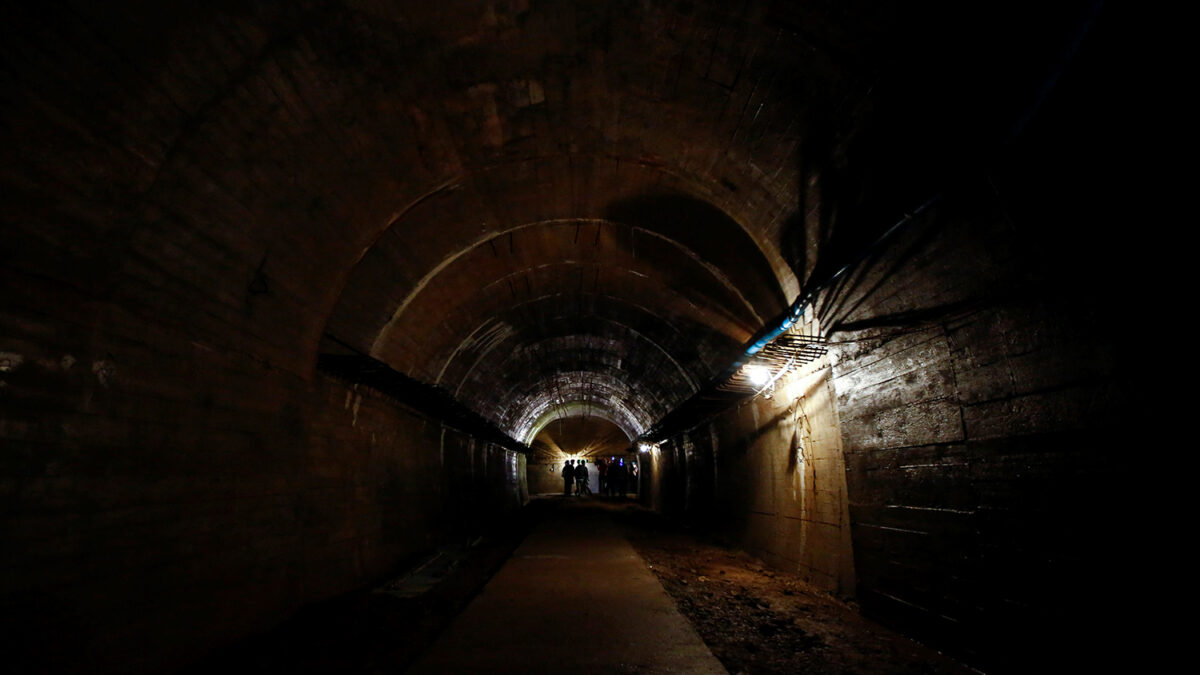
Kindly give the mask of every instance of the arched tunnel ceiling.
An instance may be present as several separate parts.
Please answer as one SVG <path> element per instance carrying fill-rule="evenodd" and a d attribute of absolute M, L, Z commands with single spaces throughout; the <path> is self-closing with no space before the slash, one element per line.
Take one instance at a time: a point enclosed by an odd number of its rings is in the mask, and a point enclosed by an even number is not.
<path fill-rule="evenodd" d="M 687 396 L 735 353 L 736 348 L 785 306 L 765 260 L 736 224 L 697 208 L 688 200 L 675 197 L 660 199 L 693 221 L 660 224 L 658 231 L 602 220 L 554 220 L 511 229 L 451 255 L 412 287 L 371 284 L 388 270 L 413 265 L 405 244 L 418 224 L 397 223 L 387 237 L 392 245 L 374 247 L 360 263 L 334 317 L 341 319 L 356 308 L 369 307 L 376 318 L 392 307 L 390 319 L 375 331 L 371 354 L 415 378 L 445 386 L 466 404 L 503 425 L 543 413 L 540 404 L 584 401 L 595 407 L 611 406 L 627 431 L 640 432 L 647 423 L 646 414 L 660 415 Z M 724 247 L 703 257 L 688 244 L 705 249 L 720 241 Z M 330 333 L 343 341 L 344 325 L 331 321 Z M 562 381 L 564 371 L 573 373 L 576 383 Z M 538 396 L 543 388 L 554 388 L 553 397 Z M 525 430 L 509 426 L 511 433 L 521 435 Z"/>
<path fill-rule="evenodd" d="M 349 344 L 418 379 L 439 384 L 519 438 L 546 419 L 577 408 L 601 409 L 628 433 L 636 434 L 690 394 L 735 354 L 739 345 L 785 308 L 799 286 L 766 225 L 778 227 L 794 201 L 793 166 L 780 155 L 769 162 L 770 174 L 739 156 L 739 126 L 728 96 L 731 82 L 702 81 L 692 100 L 647 91 L 665 83 L 644 79 L 650 67 L 673 79 L 660 53 L 663 27 L 640 24 L 591 44 L 523 33 L 541 21 L 577 23 L 588 13 L 531 10 L 519 23 L 466 49 L 474 66 L 510 74 L 469 83 L 465 90 L 410 102 L 404 113 L 419 133 L 424 168 L 436 160 L 457 172 L 398 211 L 349 274 L 325 331 L 340 344 Z M 755 136 L 792 133 L 774 103 Z M 767 152 L 794 151 L 798 138 L 777 136 Z M 610 25 L 623 22 L 607 9 L 591 19 Z M 614 66 L 608 52 L 643 64 Z M 675 8 L 650 8 L 650 13 L 668 21 Z M 708 54 L 707 75 L 715 74 L 712 54 Z"/>
<path fill-rule="evenodd" d="M 453 332 L 456 325 L 473 334 L 483 318 L 511 307 L 520 310 L 514 314 L 529 314 L 541 299 L 557 298 L 560 305 L 582 294 L 620 299 L 630 304 L 706 326 L 736 342 L 743 341 L 766 320 L 783 309 L 782 301 L 769 296 L 770 289 L 753 289 L 771 301 L 756 309 L 721 271 L 706 265 L 691 251 L 675 241 L 635 228 L 617 227 L 601 222 L 559 221 L 510 231 L 464 251 L 419 289 L 401 300 L 392 316 L 376 336 L 370 351 L 384 360 L 411 372 L 426 371 L 426 376 L 435 379 L 446 358 L 431 359 L 429 344 L 419 345 L 441 330 L 459 338 L 451 347 L 456 349 L 466 335 Z M 752 270 L 757 260 L 743 259 L 728 261 L 727 266 Z M 376 267 L 405 264 L 408 258 L 376 260 Z M 715 237 L 735 240 L 737 230 L 714 233 Z M 540 317 L 529 316 L 526 320 L 540 321 Z"/>
<path fill-rule="evenodd" d="M 21 168 L 22 212 L 36 214 L 46 241 L 71 242 L 39 258 L 45 242 L 19 242 L 31 261 L 55 259 L 51 275 L 187 333 L 196 343 L 236 351 L 298 373 L 310 373 L 324 335 L 380 357 L 416 378 L 441 384 L 504 425 L 523 419 L 552 397 L 537 387 L 576 372 L 596 386 L 580 389 L 626 396 L 642 417 L 681 399 L 739 343 L 792 300 L 833 233 L 889 224 L 866 219 L 906 198 L 951 147 L 969 147 L 1028 98 L 1025 86 L 1058 23 L 1041 8 L 1035 23 L 1010 3 L 968 11 L 949 3 L 644 1 L 592 2 L 346 0 L 290 3 L 24 3 L 2 36 L 7 114 L 6 146 Z M 497 393 L 532 401 L 530 410 L 513 410 Z M 628 426 L 641 418 L 613 410 Z"/>

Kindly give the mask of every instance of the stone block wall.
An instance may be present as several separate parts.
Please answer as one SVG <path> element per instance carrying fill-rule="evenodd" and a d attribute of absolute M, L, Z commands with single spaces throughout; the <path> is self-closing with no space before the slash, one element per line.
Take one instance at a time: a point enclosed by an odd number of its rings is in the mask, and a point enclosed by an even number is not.
<path fill-rule="evenodd" d="M 897 242 L 825 301 L 840 323 L 833 339 L 833 382 L 845 453 L 858 597 L 864 611 L 985 667 L 1003 670 L 1040 663 L 1050 668 L 1095 657 L 1085 646 L 1111 630 L 1118 616 L 1102 590 L 1120 567 L 1121 546 L 1112 547 L 1123 442 L 1116 425 L 1130 410 L 1119 347 L 1095 294 L 1080 292 L 1100 261 L 1043 260 L 1045 237 L 1014 224 L 994 195 L 982 189 L 961 191 L 945 199 Z"/>
<path fill-rule="evenodd" d="M 963 183 L 820 299 L 813 311 L 827 327 L 832 347 L 827 359 L 780 381 L 772 399 L 759 397 L 663 444 L 653 461 L 654 480 L 646 503 L 724 528 L 732 540 L 775 566 L 801 572 L 824 589 L 855 599 L 866 614 L 991 671 L 1099 663 L 1113 654 L 1092 648 L 1097 639 L 1117 646 L 1131 589 L 1119 587 L 1136 552 L 1119 539 L 1130 530 L 1121 471 L 1129 447 L 1120 425 L 1137 411 L 1131 396 L 1135 367 L 1106 310 L 1127 305 L 1128 293 L 1101 286 L 1106 256 L 1070 257 L 1072 224 L 1015 221 L 990 186 Z M 1083 250 L 1109 249 L 1092 241 Z"/>

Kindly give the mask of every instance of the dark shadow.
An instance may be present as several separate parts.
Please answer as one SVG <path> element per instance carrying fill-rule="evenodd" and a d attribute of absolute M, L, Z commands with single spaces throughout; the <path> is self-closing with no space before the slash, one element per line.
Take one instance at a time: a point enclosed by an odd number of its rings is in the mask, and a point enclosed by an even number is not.
<path fill-rule="evenodd" d="M 858 321 L 838 323 L 835 329 L 840 332 L 849 332 L 882 328 L 899 328 L 903 329 L 922 328 L 930 324 L 940 323 L 955 318 L 963 316 L 984 308 L 995 306 L 998 296 L 991 296 L 972 300 L 953 303 L 910 311 L 874 316 Z M 910 331 L 902 330 L 896 333 L 901 334 Z"/>
<path fill-rule="evenodd" d="M 768 318 L 779 314 L 788 306 L 771 266 L 756 244 L 739 224 L 712 204 L 685 195 L 683 194 L 647 194 L 607 205 L 603 215 L 605 219 L 653 232 L 679 242 L 694 252 L 704 261 L 717 267 L 728 277 L 761 317 Z"/>
<path fill-rule="evenodd" d="M 826 326 L 831 329 L 839 324 L 840 318 L 851 316 L 865 302 L 872 297 L 888 282 L 904 271 L 906 265 L 916 259 L 936 238 L 938 224 L 936 214 L 925 222 L 916 224 L 920 229 L 914 238 L 901 248 L 896 245 L 873 249 L 857 267 L 854 274 L 844 277 L 845 283 L 834 292 L 826 295 L 828 303 L 818 314 Z M 859 282 L 871 276 L 875 277 L 869 287 L 861 288 Z M 900 252 L 893 253 L 898 247 Z M 849 304 L 853 297 L 853 304 Z M 886 268 L 881 267 L 886 263 Z"/>
<path fill-rule="evenodd" d="M 550 502 L 535 500 L 507 520 L 492 523 L 477 535 L 411 556 L 386 577 L 369 586 L 326 600 L 305 605 L 283 623 L 268 632 L 242 640 L 210 654 L 180 671 L 184 673 L 236 672 L 251 671 L 269 673 L 359 673 L 404 672 L 481 590 L 536 525 L 555 510 Z"/>

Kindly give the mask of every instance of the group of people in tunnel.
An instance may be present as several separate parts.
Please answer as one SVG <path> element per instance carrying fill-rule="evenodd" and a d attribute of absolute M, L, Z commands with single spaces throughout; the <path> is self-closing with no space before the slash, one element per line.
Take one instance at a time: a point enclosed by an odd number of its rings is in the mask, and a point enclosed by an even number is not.
<path fill-rule="evenodd" d="M 638 469 L 636 461 L 627 461 L 623 458 L 611 457 L 607 459 L 601 457 L 594 462 L 599 479 L 599 493 L 604 496 L 618 496 L 624 498 L 629 492 L 638 493 Z M 567 459 L 562 468 L 562 475 L 564 483 L 563 496 L 580 496 L 592 494 L 589 482 L 589 470 L 585 459 L 573 460 Z"/>

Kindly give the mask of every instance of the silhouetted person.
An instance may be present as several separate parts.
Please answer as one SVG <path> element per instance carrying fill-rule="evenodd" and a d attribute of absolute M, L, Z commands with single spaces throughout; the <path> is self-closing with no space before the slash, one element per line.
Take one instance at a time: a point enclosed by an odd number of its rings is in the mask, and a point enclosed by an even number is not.
<path fill-rule="evenodd" d="M 628 475 L 629 491 L 638 494 L 639 490 L 639 470 L 637 462 L 631 462 L 628 468 Z"/>
<path fill-rule="evenodd" d="M 598 477 L 598 484 L 599 494 L 606 495 L 608 488 L 608 482 L 607 475 L 608 465 L 607 461 L 600 457 L 596 462 Z"/>
<path fill-rule="evenodd" d="M 576 494 L 579 495 L 590 493 L 590 488 L 588 484 L 589 473 L 584 460 L 580 460 L 575 468 L 575 476 L 577 488 Z"/>
<path fill-rule="evenodd" d="M 564 496 L 570 496 L 574 479 L 574 469 L 572 465 L 572 461 L 568 459 L 565 462 L 562 468 L 562 475 L 564 482 Z"/>
<path fill-rule="evenodd" d="M 626 469 L 623 458 L 614 465 L 609 468 L 609 481 L 610 487 L 614 493 L 621 497 L 625 497 L 626 477 Z"/>

